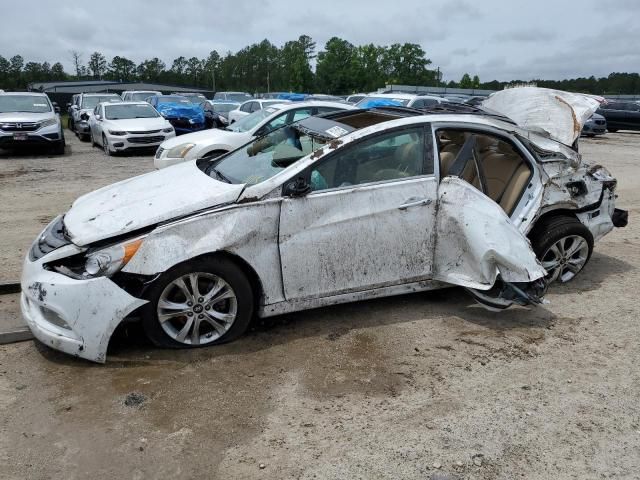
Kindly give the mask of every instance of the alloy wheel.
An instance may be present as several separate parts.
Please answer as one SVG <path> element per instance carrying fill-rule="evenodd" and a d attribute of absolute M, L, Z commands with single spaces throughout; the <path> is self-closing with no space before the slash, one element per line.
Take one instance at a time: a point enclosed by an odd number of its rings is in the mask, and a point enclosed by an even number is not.
<path fill-rule="evenodd" d="M 548 272 L 548 278 L 550 282 L 558 281 L 564 283 L 569 281 L 579 273 L 586 263 L 589 256 L 589 246 L 587 242 L 582 236 L 572 235 L 561 238 L 556 242 L 542 255 L 541 260 L 542 265 Z"/>
<path fill-rule="evenodd" d="M 156 311 L 160 325 L 166 334 L 179 343 L 187 345 L 206 345 L 222 337 L 231 327 L 236 319 L 238 304 L 236 294 L 228 283 L 220 277 L 211 273 L 195 272 L 178 277 L 166 286 L 159 298 Z"/>

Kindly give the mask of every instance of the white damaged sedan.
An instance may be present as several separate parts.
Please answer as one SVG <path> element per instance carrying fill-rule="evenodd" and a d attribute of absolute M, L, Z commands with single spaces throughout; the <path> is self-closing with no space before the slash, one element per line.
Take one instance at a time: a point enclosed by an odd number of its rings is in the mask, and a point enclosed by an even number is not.
<path fill-rule="evenodd" d="M 464 113 L 442 111 L 425 114 L 408 108 L 382 107 L 368 110 L 350 110 L 307 119 L 273 131 L 220 158 L 187 162 L 111 185 L 79 198 L 67 213 L 56 218 L 35 241 L 25 260 L 22 281 L 22 312 L 35 336 L 50 347 L 97 362 L 104 362 L 111 333 L 125 319 L 140 319 L 149 338 L 159 346 L 182 348 L 211 345 L 233 340 L 243 333 L 254 316 L 263 317 L 340 303 L 458 285 L 466 288 L 480 303 L 494 309 L 540 303 L 549 280 L 568 281 L 584 267 L 596 241 L 624 220 L 624 212 L 614 208 L 616 182 L 604 168 L 584 165 L 576 151 L 544 135 L 520 128 L 506 118 L 469 107 Z"/>

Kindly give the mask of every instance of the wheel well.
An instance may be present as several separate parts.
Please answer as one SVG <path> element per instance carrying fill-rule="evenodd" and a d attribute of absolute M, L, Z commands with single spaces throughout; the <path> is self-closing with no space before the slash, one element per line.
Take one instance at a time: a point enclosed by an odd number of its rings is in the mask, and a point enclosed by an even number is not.
<path fill-rule="evenodd" d="M 567 209 L 558 209 L 556 210 L 552 210 L 545 213 L 536 219 L 529 231 L 526 237 L 529 237 L 537 231 L 538 227 L 544 225 L 549 222 L 550 218 L 561 217 L 570 217 L 579 220 L 574 211 Z"/>
<path fill-rule="evenodd" d="M 257 308 L 264 293 L 262 283 L 258 275 L 252 267 L 242 258 L 232 253 L 224 251 L 220 251 L 212 253 L 204 254 L 194 258 L 194 259 L 206 257 L 213 258 L 224 258 L 232 262 L 241 269 L 248 279 L 254 294 L 255 307 Z"/>
<path fill-rule="evenodd" d="M 200 158 L 206 158 L 211 156 L 216 153 L 220 154 L 218 156 L 228 153 L 228 150 L 220 149 L 215 149 L 210 151 L 209 151 L 199 157 Z"/>

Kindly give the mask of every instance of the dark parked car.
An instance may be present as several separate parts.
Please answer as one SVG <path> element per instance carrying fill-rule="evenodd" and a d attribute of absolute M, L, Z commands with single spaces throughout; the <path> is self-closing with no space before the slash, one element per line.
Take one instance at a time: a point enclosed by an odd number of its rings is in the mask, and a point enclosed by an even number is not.
<path fill-rule="evenodd" d="M 608 131 L 613 132 L 620 130 L 640 130 L 640 104 L 633 102 L 610 101 L 602 104 L 597 113 L 605 117 Z"/>
<path fill-rule="evenodd" d="M 601 135 L 606 133 L 607 127 L 607 122 L 604 116 L 597 113 L 594 113 L 590 119 L 585 122 L 582 130 L 581 135 L 589 137 L 594 137 L 597 135 Z"/>
<path fill-rule="evenodd" d="M 205 129 L 205 118 L 203 109 L 198 105 L 193 103 L 185 97 L 177 95 L 157 95 L 148 98 L 146 101 L 150 103 L 159 113 L 169 121 L 176 131 L 176 135 L 181 134 L 194 132 Z"/>
<path fill-rule="evenodd" d="M 237 108 L 240 104 L 236 102 L 224 101 L 214 101 L 208 100 L 200 104 L 204 111 L 206 128 L 224 128 L 229 124 L 228 115 L 230 111 Z"/>

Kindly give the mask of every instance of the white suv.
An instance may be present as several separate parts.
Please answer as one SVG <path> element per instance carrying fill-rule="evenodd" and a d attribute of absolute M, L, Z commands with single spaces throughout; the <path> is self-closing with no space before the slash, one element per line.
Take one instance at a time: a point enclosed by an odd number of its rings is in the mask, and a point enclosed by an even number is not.
<path fill-rule="evenodd" d="M 53 107 L 47 95 L 42 93 L 20 92 L 0 92 L 0 147 L 7 147 L 11 148 L 30 145 L 49 145 L 55 154 L 64 154 L 65 144 L 64 135 L 59 115 L 59 109 Z"/>

